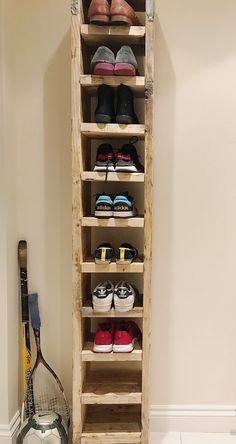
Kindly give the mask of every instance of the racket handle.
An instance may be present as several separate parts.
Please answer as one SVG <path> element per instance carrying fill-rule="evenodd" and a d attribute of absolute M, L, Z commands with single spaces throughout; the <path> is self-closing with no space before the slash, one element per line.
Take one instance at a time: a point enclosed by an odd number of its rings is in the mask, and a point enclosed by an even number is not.
<path fill-rule="evenodd" d="M 31 319 L 31 324 L 34 330 L 35 329 L 40 329 L 41 325 L 38 303 L 38 294 L 36 293 L 34 294 L 29 294 L 28 297 L 29 306 Z"/>

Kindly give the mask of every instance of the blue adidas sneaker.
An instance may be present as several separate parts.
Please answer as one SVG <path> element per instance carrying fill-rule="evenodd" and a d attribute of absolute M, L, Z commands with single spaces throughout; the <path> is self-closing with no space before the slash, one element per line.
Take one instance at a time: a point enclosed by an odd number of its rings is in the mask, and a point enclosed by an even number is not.
<path fill-rule="evenodd" d="M 95 217 L 104 219 L 108 218 L 113 217 L 113 200 L 110 195 L 105 194 L 107 193 L 101 193 L 103 194 L 98 194 L 96 198 L 95 211 Z"/>
<path fill-rule="evenodd" d="M 116 195 L 113 202 L 113 214 L 114 218 L 127 218 L 134 217 L 137 211 L 133 204 L 133 197 L 132 197 L 127 193 L 129 192 L 125 192 Z"/>

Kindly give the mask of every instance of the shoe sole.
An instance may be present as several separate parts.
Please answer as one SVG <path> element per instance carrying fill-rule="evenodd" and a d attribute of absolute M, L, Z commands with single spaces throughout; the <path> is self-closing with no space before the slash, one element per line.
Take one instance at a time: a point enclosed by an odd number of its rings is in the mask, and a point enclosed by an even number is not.
<path fill-rule="evenodd" d="M 111 119 L 112 120 L 110 115 L 100 114 L 96 114 L 95 117 L 95 122 L 98 123 L 111 123 Z"/>
<path fill-rule="evenodd" d="M 91 16 L 89 21 L 90 21 L 91 24 L 101 26 L 105 25 L 109 25 L 110 21 L 110 17 L 106 15 L 93 15 L 95 16 Z"/>
<path fill-rule="evenodd" d="M 114 170 L 116 171 L 114 172 L 132 172 L 136 173 L 139 172 L 135 166 L 116 166 Z"/>
<path fill-rule="evenodd" d="M 134 306 L 134 303 L 130 303 L 132 304 L 123 305 L 119 305 L 115 304 L 115 310 L 119 312 L 127 312 L 132 310 Z"/>
<path fill-rule="evenodd" d="M 107 169 L 105 166 L 95 166 L 94 169 L 94 171 L 103 172 L 115 172 L 115 168 L 111 166 L 110 165 Z"/>
<path fill-rule="evenodd" d="M 93 302 L 93 307 L 94 311 L 99 312 L 104 312 L 102 313 L 109 312 L 111 309 L 111 305 L 110 303 L 103 306 L 97 304 Z"/>
<path fill-rule="evenodd" d="M 109 265 L 111 262 L 111 260 L 107 261 L 109 260 L 104 261 L 97 259 L 95 259 L 95 263 L 99 265 Z"/>
<path fill-rule="evenodd" d="M 108 76 L 113 75 L 114 73 L 114 66 L 112 64 L 106 63 L 99 63 L 94 67 L 93 74 L 93 75 Z"/>
<path fill-rule="evenodd" d="M 102 219 L 108 219 L 112 217 L 113 217 L 113 211 L 95 211 L 95 217 Z"/>
<path fill-rule="evenodd" d="M 128 265 L 132 263 L 135 259 L 135 258 L 131 260 L 121 260 L 123 261 L 119 260 L 116 260 L 116 264 L 121 265 Z"/>
<path fill-rule="evenodd" d="M 108 345 L 100 345 L 94 344 L 93 349 L 94 352 L 97 353 L 108 353 L 112 352 L 113 348 L 113 345 L 112 344 Z"/>
<path fill-rule="evenodd" d="M 127 115 L 117 115 L 116 118 L 116 123 L 123 124 L 132 124 L 134 123 L 134 119 L 131 116 Z"/>
<path fill-rule="evenodd" d="M 111 25 L 120 26 L 132 26 L 133 24 L 132 20 L 130 20 L 127 16 L 116 14 L 115 14 L 111 16 L 111 20 L 110 21 Z"/>
<path fill-rule="evenodd" d="M 133 340 L 132 343 L 123 345 L 119 345 L 113 344 L 113 352 L 118 353 L 129 353 L 133 351 L 134 347 L 135 340 Z"/>
<path fill-rule="evenodd" d="M 114 211 L 113 214 L 114 218 L 130 218 L 134 216 L 134 213 L 131 211 L 125 211 L 121 212 L 117 211 Z"/>
<path fill-rule="evenodd" d="M 114 70 L 114 74 L 117 76 L 135 76 L 136 74 L 136 69 L 133 65 L 126 63 L 117 63 L 115 66 Z"/>

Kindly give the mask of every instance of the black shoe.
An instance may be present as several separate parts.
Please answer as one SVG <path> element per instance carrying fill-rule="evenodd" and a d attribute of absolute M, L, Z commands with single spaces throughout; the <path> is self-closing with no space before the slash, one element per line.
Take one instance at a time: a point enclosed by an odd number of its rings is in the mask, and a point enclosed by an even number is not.
<path fill-rule="evenodd" d="M 120 150 L 116 153 L 116 158 L 115 171 L 118 172 L 136 172 L 143 173 L 144 169 L 143 165 L 139 162 L 139 157 L 136 150 L 135 146 L 133 144 L 137 139 L 133 138 L 134 142 L 132 143 L 132 138 L 128 144 L 124 144 Z"/>
<path fill-rule="evenodd" d="M 114 102 L 114 93 L 113 88 L 107 85 L 103 84 L 102 85 L 98 87 L 97 96 L 98 94 L 98 103 L 95 112 L 95 121 L 98 123 L 110 123 L 115 121 Z"/>
<path fill-rule="evenodd" d="M 115 196 L 113 203 L 113 217 L 116 218 L 128 218 L 133 217 L 136 215 L 136 211 L 137 211 L 133 204 L 133 197 L 129 195 L 128 191 L 123 193 L 120 193 Z"/>
<path fill-rule="evenodd" d="M 95 161 L 94 171 L 109 172 L 114 172 L 115 170 L 115 155 L 112 147 L 111 144 L 105 143 L 99 146 L 97 150 L 96 163 Z"/>
<path fill-rule="evenodd" d="M 95 263 L 98 264 L 110 264 L 114 253 L 114 249 L 112 247 L 109 243 L 101 243 L 97 248 L 95 252 Z"/>
<path fill-rule="evenodd" d="M 120 124 L 138 124 L 139 122 L 137 117 L 134 111 L 133 95 L 132 90 L 127 86 L 122 84 L 118 86 L 117 95 L 117 99 L 116 118 L 116 122 Z"/>
<path fill-rule="evenodd" d="M 123 242 L 116 253 L 116 262 L 119 264 L 131 264 L 138 256 L 138 250 L 128 243 L 124 243 Z"/>
<path fill-rule="evenodd" d="M 96 198 L 95 211 L 95 217 L 103 219 L 107 219 L 108 218 L 113 217 L 113 200 L 111 196 L 106 194 L 107 193 L 101 193 L 103 194 L 98 194 Z"/>

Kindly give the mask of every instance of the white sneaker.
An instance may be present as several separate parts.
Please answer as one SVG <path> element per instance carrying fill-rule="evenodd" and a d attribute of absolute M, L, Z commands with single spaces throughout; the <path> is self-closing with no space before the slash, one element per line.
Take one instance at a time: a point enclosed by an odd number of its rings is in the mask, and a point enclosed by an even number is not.
<path fill-rule="evenodd" d="M 116 284 L 114 291 L 114 305 L 116 310 L 120 312 L 126 312 L 132 310 L 135 302 L 136 292 L 134 288 L 128 283 L 124 281 L 121 281 Z"/>
<path fill-rule="evenodd" d="M 114 288 L 113 284 L 109 281 L 107 281 L 99 283 L 93 291 L 92 299 L 93 305 L 94 310 L 98 312 L 108 312 L 111 308 L 113 300 Z"/>

